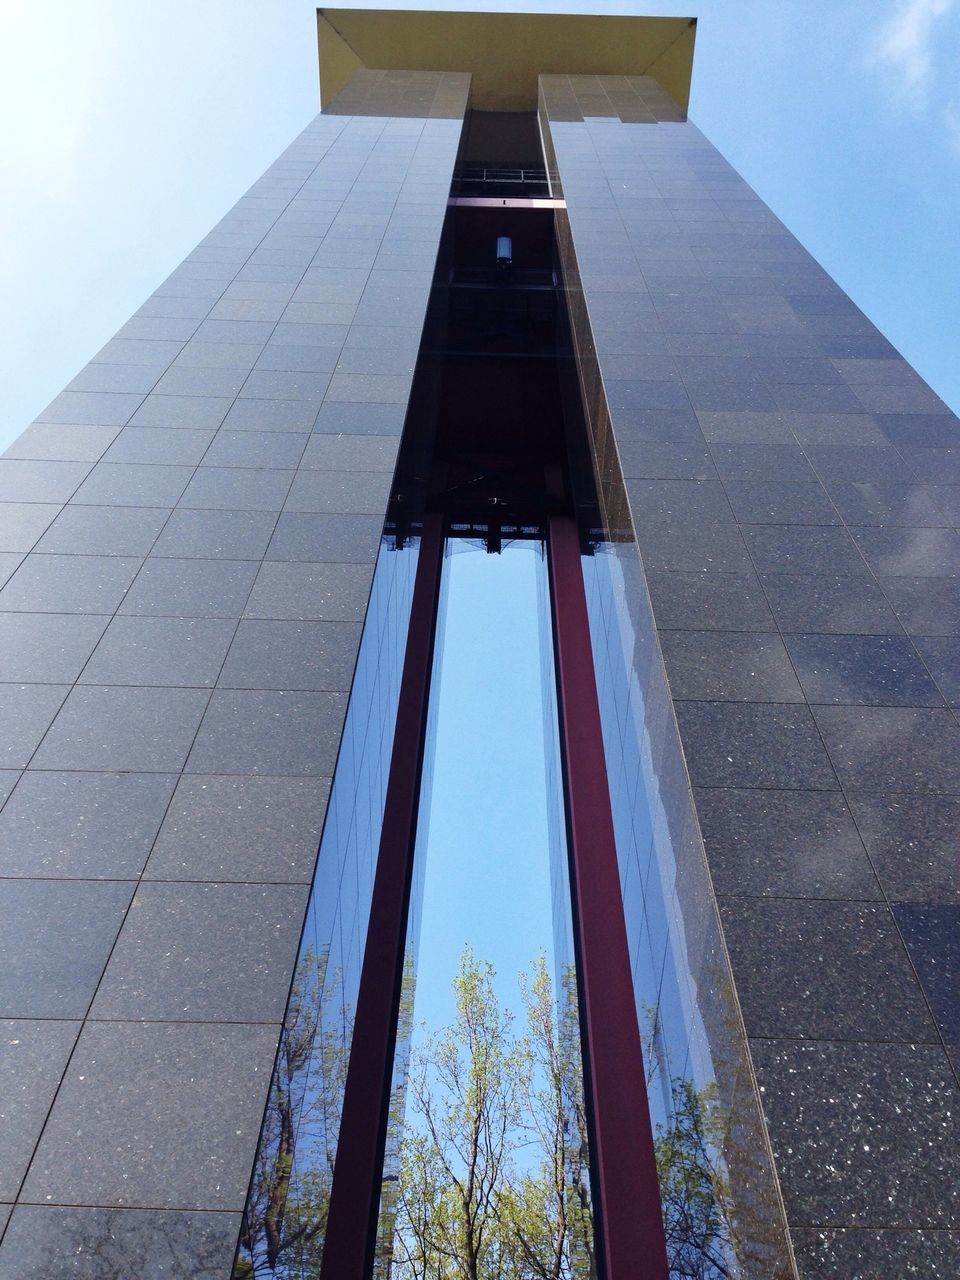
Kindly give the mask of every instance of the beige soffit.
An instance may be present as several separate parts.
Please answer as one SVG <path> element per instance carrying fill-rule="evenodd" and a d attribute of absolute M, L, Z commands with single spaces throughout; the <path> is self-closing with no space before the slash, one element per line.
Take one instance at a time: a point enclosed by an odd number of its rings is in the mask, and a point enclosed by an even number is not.
<path fill-rule="evenodd" d="M 471 106 L 485 111 L 520 111 L 537 109 L 537 76 L 542 73 L 648 75 L 655 78 L 685 112 L 688 106 L 696 21 L 690 18 L 359 9 L 323 7 L 317 10 L 321 105 L 326 106 L 358 69 L 464 71 L 472 73 Z"/>

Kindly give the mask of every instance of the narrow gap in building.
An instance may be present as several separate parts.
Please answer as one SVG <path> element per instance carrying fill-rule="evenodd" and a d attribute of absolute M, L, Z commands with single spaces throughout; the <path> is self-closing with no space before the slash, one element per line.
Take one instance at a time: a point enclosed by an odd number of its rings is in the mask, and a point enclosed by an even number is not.
<path fill-rule="evenodd" d="M 418 373 L 418 387 L 397 478 L 396 527 L 404 528 L 404 505 L 443 514 L 445 542 L 406 951 L 374 1273 L 376 1280 L 415 1280 L 420 1276 L 556 1274 L 584 1280 L 596 1275 L 587 1131 L 544 533 L 550 515 L 571 514 L 565 422 L 558 363 L 563 304 L 555 260 L 553 210 L 532 203 L 549 195 L 534 115 L 472 114 L 458 170 Z"/>
<path fill-rule="evenodd" d="M 613 1271 L 629 1275 L 637 1252 L 662 1275 L 646 1244 L 658 1231 L 636 1226 L 645 1197 L 662 1214 L 670 1277 L 745 1275 L 737 1260 L 765 1247 L 756 1148 L 718 1084 L 706 1020 L 728 1017 L 713 970 L 692 971 L 691 955 L 709 965 L 716 935 L 701 937 L 705 894 L 699 862 L 683 888 L 696 909 L 688 925 L 677 897 L 685 829 L 672 831 L 634 663 L 649 638 L 630 611 L 626 573 L 639 573 L 628 532 L 604 527 L 596 500 L 584 397 L 594 413 L 603 397 L 582 389 L 560 275 L 556 218 L 535 115 L 472 113 L 452 190 L 297 964 L 245 1210 L 232 1280 L 595 1280 Z M 641 1141 L 610 1164 L 601 1139 L 600 1116 L 611 1114 L 597 1069 L 585 1083 L 580 1012 L 589 1009 L 590 1051 L 627 1018 L 597 1019 L 596 985 L 579 1005 L 588 969 L 584 939 L 612 931 L 571 923 L 570 849 L 583 912 L 581 842 L 573 836 L 570 721 L 564 718 L 566 761 L 560 762 L 553 630 L 560 634 L 557 599 L 548 600 L 545 543 L 558 529 L 577 530 L 589 624 L 577 671 L 598 696 L 620 886 L 603 890 L 611 924 L 623 908 L 631 1017 L 637 1013 L 645 1058 L 617 1076 L 615 1095 L 640 1082 L 652 1125 L 653 1197 L 636 1177 Z M 435 656 L 421 769 L 420 706 L 411 717 L 399 716 L 416 631 L 422 634 L 415 667 L 428 679 L 438 529 L 443 535 Z M 408 760 L 410 807 L 420 781 L 419 825 L 387 823 L 397 758 Z M 605 1217 L 612 1198 L 598 1170 L 611 1169 L 623 1192 L 620 1219 Z M 380 868 L 402 863 L 410 879 L 378 893 Z M 625 1061 L 621 1040 L 608 1038 L 604 1063 Z M 626 1271 L 605 1256 L 628 1240 Z M 479 1098 L 468 1067 L 487 1064 Z M 389 903 L 384 930 L 371 923 L 378 907 Z M 464 1204 L 469 1171 L 484 1175 Z"/>
<path fill-rule="evenodd" d="M 233 1280 L 312 1280 L 321 1275 L 351 1056 L 368 1050 L 353 1033 L 367 949 L 379 945 L 368 924 L 424 519 L 439 520 L 445 541 L 431 696 L 373 1269 L 375 1280 L 446 1280 L 472 1273 L 442 1254 L 461 1229 L 448 1218 L 464 1166 L 455 1131 L 468 1118 L 440 1078 L 439 1063 L 467 1062 L 466 1022 L 485 1015 L 472 1057 L 497 1056 L 483 1101 L 486 1172 L 476 1261 L 479 1280 L 554 1273 L 569 1280 L 594 1280 L 599 1271 L 589 1156 L 589 1091 L 584 1087 L 545 543 L 548 519 L 571 517 L 592 500 L 592 481 L 556 253 L 555 228 L 535 113 L 470 115 L 445 223 L 392 493 L 294 980 L 241 1231 Z M 423 1104 L 428 1091 L 447 1123 L 446 1137 L 430 1143 Z M 447 1242 L 430 1243 L 442 1226 Z"/>
<path fill-rule="evenodd" d="M 588 1162 L 553 680 L 553 662 L 543 545 L 537 540 L 505 541 L 500 552 L 491 555 L 482 543 L 450 538 L 444 563 L 431 708 L 415 857 L 416 884 L 401 1006 L 395 1090 L 390 1112 L 376 1277 L 444 1275 L 443 1260 L 455 1255 L 481 1276 L 509 1275 L 522 1254 L 546 1271 L 561 1256 L 564 1276 L 590 1276 L 592 1251 Z"/>

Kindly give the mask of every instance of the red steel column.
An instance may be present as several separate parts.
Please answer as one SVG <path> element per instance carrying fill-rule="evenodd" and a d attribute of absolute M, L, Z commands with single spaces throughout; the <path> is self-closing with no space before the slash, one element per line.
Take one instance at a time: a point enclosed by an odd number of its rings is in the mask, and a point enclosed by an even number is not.
<path fill-rule="evenodd" d="M 549 527 L 549 566 L 559 692 L 559 714 L 566 783 L 572 893 L 582 999 L 581 1011 L 593 1121 L 591 1162 L 599 1205 L 595 1207 L 595 1229 L 602 1242 L 606 1280 L 667 1280 L 668 1267 L 644 1067 L 626 933 L 577 527 L 571 519 L 553 518 Z"/>
<path fill-rule="evenodd" d="M 382 828 L 347 1076 L 322 1261 L 321 1280 L 368 1280 L 372 1266 L 383 1169 L 386 1118 L 391 1083 L 423 751 L 423 732 L 431 673 L 434 626 L 443 544 L 440 518 L 425 517 L 414 588 Z"/>

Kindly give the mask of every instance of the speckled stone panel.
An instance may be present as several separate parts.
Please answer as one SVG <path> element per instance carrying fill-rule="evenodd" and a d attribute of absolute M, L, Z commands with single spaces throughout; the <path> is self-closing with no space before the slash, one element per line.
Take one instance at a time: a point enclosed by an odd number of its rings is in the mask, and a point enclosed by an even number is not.
<path fill-rule="evenodd" d="M 18 1110 L 0 1147 L 0 1202 L 15 1206 L 0 1251 L 0 1275 L 25 1280 L 55 1275 L 225 1278 L 230 1269 L 337 755 L 466 105 L 468 75 L 365 72 L 308 127 L 0 460 L 0 703 L 4 726 L 0 781 L 0 884 L 7 927 L 0 930 L 0 1052 Z"/>
<path fill-rule="evenodd" d="M 556 190 L 566 201 L 558 233 L 606 528 L 640 558 L 690 774 L 792 1231 L 800 1275 L 953 1275 L 956 1269 L 955 1170 L 956 1003 L 946 996 L 956 969 L 956 823 L 960 789 L 956 680 L 960 553 L 957 529 L 960 422 L 698 131 L 676 114 L 627 107 L 620 81 L 544 75 L 541 79 L 541 119 Z"/>

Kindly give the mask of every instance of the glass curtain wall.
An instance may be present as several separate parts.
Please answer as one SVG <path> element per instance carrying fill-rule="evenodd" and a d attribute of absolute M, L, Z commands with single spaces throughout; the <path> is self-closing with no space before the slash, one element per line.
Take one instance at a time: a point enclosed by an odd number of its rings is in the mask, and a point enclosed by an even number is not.
<path fill-rule="evenodd" d="M 376 568 L 324 832 L 242 1226 L 232 1280 L 313 1280 L 319 1274 L 338 1139 L 377 855 L 419 548 L 414 538 L 399 546 L 393 537 L 383 539 Z"/>
<path fill-rule="evenodd" d="M 544 545 L 534 540 L 505 541 L 500 554 L 489 554 L 484 545 L 451 537 L 445 549 L 415 853 L 414 876 L 384 1170 L 375 1272 L 376 1280 L 450 1280 L 471 1274 L 482 1280 L 521 1280 L 541 1276 L 588 1278 L 595 1275 L 588 1152 L 558 735 L 553 651 Z"/>
<path fill-rule="evenodd" d="M 632 1275 L 640 1258 L 649 1276 L 711 1280 L 787 1274 L 778 1206 L 717 918 L 651 621 L 642 611 L 647 591 L 632 538 L 612 546 L 600 528 L 594 460 L 612 455 L 591 420 L 604 401 L 581 386 L 572 351 L 586 349 L 576 282 L 562 202 L 455 198 L 451 203 L 392 494 L 393 548 L 381 556 L 319 863 L 308 927 L 270 1097 L 235 1280 L 585 1280 Z M 503 121 L 486 132 L 503 145 Z"/>

